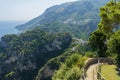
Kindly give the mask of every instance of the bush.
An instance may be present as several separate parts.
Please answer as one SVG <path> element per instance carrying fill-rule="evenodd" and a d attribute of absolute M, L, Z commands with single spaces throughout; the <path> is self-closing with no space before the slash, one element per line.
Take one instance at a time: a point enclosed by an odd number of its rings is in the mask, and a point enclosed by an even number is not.
<path fill-rule="evenodd" d="M 72 69 L 68 71 L 66 76 L 66 80 L 79 80 L 82 74 L 82 72 L 79 67 L 73 67 Z"/>
<path fill-rule="evenodd" d="M 55 72 L 53 77 L 52 80 L 78 80 L 82 75 L 82 67 L 84 66 L 84 62 L 85 60 L 82 55 L 76 53 L 74 54 L 73 54 L 66 59 L 65 62 L 66 63 L 62 63 L 60 69 L 56 71 Z"/>
<path fill-rule="evenodd" d="M 85 52 L 85 56 L 92 58 L 96 56 L 97 55 L 93 52 Z"/>

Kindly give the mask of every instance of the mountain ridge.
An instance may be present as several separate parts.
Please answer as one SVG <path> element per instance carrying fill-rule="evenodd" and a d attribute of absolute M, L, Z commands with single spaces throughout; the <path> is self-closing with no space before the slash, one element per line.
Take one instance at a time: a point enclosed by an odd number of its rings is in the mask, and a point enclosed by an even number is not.
<path fill-rule="evenodd" d="M 39 28 L 42 30 L 46 31 L 50 33 L 54 33 L 67 32 L 69 33 L 74 37 L 85 39 L 88 37 L 91 32 L 97 28 L 97 23 L 99 22 L 99 18 L 98 14 L 99 10 L 99 7 L 103 5 L 108 1 L 110 0 L 99 1 L 101 0 L 95 1 L 97 0 L 84 0 L 82 1 L 78 1 L 65 3 L 60 5 L 56 5 L 49 8 L 45 10 L 45 12 L 41 15 L 31 20 L 24 24 L 20 25 L 19 24 L 16 28 L 20 30 L 26 30 L 30 29 Z"/>
<path fill-rule="evenodd" d="M 67 58 L 73 54 L 77 54 L 76 53 L 81 55 L 79 63 L 81 60 L 82 55 L 95 56 L 95 54 L 91 54 L 91 52 L 85 52 L 87 51 L 91 51 L 87 41 L 81 40 L 83 39 L 88 39 L 87 38 L 93 30 L 97 28 L 97 24 L 99 21 L 99 16 L 97 15 L 99 11 L 99 7 L 108 1 L 108 0 L 101 1 L 99 0 L 83 0 L 85 1 L 80 1 L 62 4 L 48 8 L 42 15 L 35 18 L 29 22 L 24 25 L 20 26 L 17 26 L 17 28 L 22 30 L 26 32 L 16 35 L 14 34 L 10 35 L 6 35 L 1 38 L 0 45 L 0 79 L 3 80 L 51 80 L 55 73 L 60 67 L 62 63 L 64 63 Z M 73 62 L 76 61 L 77 58 L 74 57 Z M 70 67 L 72 67 L 71 62 L 68 62 L 69 65 L 70 63 Z M 72 77 L 75 76 L 71 74 Z M 79 38 L 83 38 L 81 39 L 77 39 Z M 67 69 L 68 67 L 64 68 Z M 71 59 L 67 60 L 70 61 L 70 60 Z M 79 70 L 80 69 L 76 70 L 79 71 Z M 68 79 L 69 78 L 65 79 L 68 80 Z M 78 37 L 76 38 L 73 37 Z M 75 79 L 74 77 L 73 80 Z"/>

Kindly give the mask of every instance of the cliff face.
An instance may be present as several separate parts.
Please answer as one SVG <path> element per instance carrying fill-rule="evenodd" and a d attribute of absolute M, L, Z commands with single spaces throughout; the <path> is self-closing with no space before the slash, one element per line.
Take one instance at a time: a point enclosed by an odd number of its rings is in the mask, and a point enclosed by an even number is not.
<path fill-rule="evenodd" d="M 30 31 L 28 31 L 19 35 L 7 35 L 2 37 L 0 43 L 0 80 L 33 80 L 37 74 L 39 69 L 50 59 L 59 55 L 71 44 L 71 37 L 70 35 L 66 33 L 62 34 L 54 34 L 56 35 L 49 34 L 45 32 L 38 29 Z"/>

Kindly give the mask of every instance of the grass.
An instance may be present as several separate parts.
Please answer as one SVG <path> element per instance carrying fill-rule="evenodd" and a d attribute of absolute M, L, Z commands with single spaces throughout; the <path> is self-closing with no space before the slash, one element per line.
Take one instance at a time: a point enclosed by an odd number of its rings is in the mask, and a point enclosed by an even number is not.
<path fill-rule="evenodd" d="M 118 68 L 114 65 L 110 65 L 104 64 L 106 65 L 102 65 L 101 68 L 101 73 L 106 79 L 107 80 L 120 80 L 120 75 L 118 71 L 116 69 Z"/>

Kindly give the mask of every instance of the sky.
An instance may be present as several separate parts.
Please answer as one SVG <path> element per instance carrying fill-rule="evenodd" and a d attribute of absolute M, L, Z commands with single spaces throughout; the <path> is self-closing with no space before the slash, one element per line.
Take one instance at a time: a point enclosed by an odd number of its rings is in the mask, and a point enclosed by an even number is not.
<path fill-rule="evenodd" d="M 66 2 L 72 2 L 77 0 L 0 0 L 0 21 L 28 21 L 42 14 L 46 9 L 47 8 L 48 8 L 54 5 L 58 5 Z"/>

